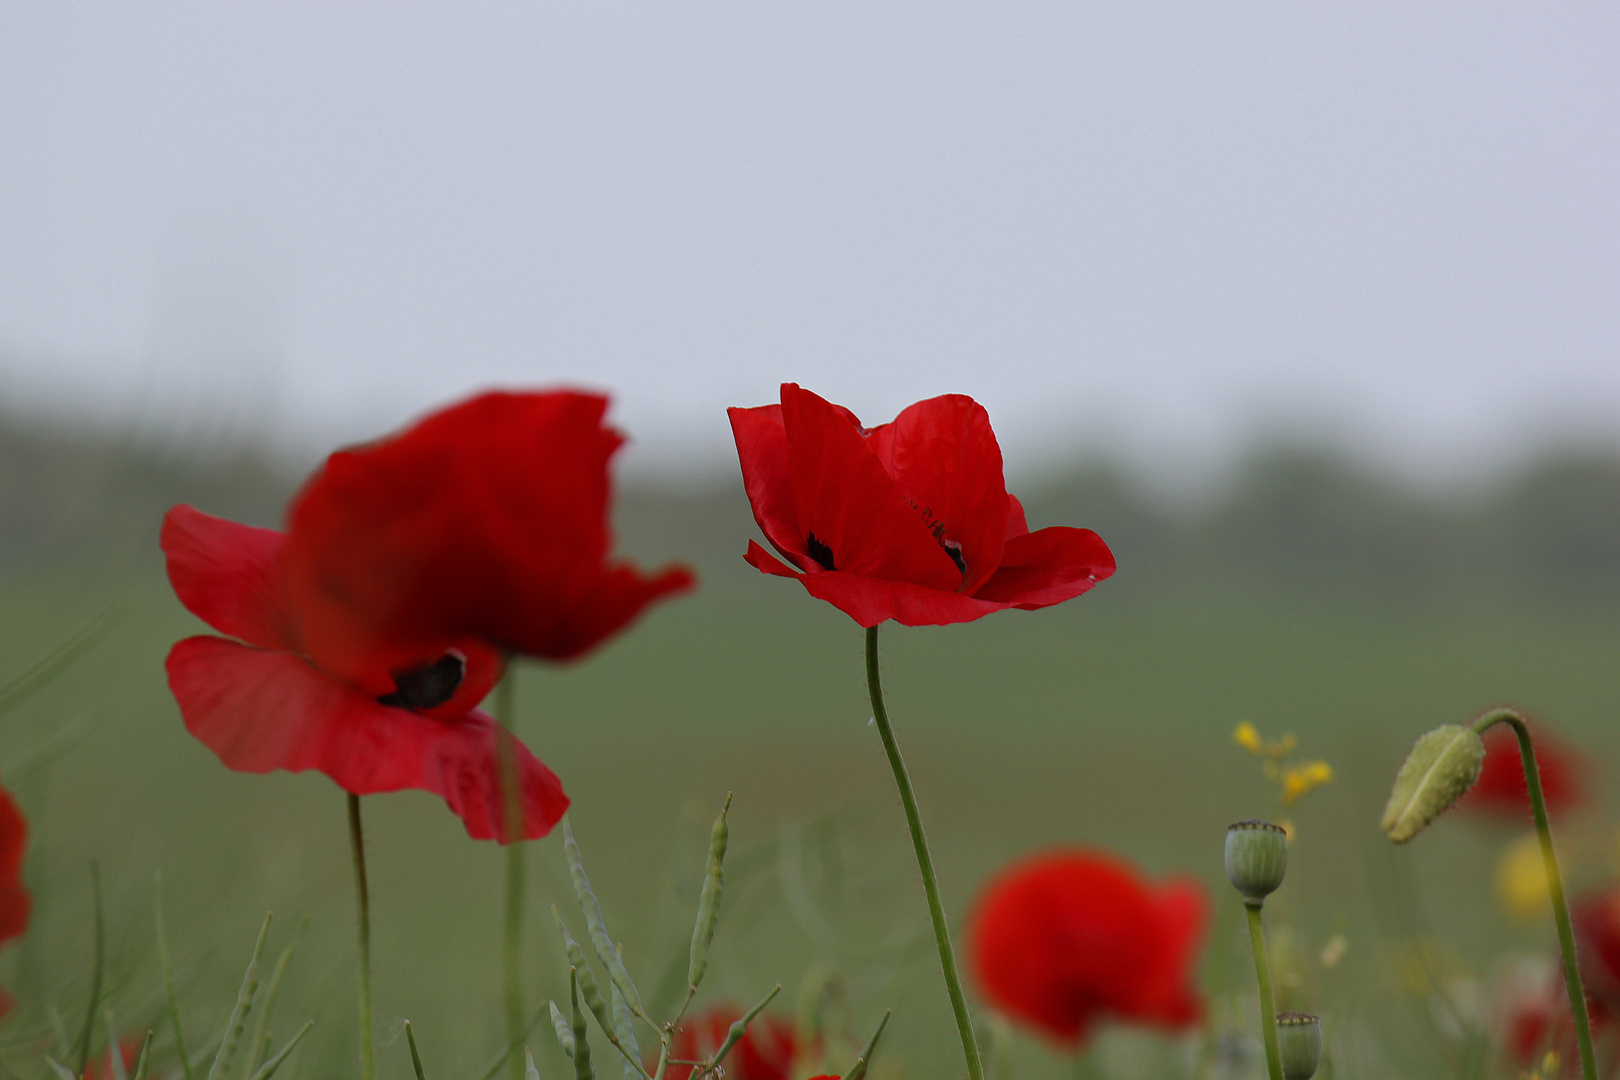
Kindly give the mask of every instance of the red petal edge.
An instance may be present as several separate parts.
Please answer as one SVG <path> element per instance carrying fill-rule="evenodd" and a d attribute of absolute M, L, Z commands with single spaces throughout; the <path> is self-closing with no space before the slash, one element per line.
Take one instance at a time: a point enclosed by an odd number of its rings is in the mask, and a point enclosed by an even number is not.
<path fill-rule="evenodd" d="M 257 649 L 215 637 L 201 636 L 183 640 L 172 648 L 165 667 L 187 729 L 233 770 L 251 772 L 319 770 L 347 791 L 360 795 L 408 789 L 426 790 L 443 797 L 474 839 L 497 839 L 503 814 L 496 747 L 499 728 L 491 718 L 476 711 L 453 723 L 381 705 L 294 655 Z M 525 840 L 548 834 L 570 805 L 558 778 L 514 739 L 523 793 Z"/>
<path fill-rule="evenodd" d="M 265 648 L 295 649 L 291 621 L 280 586 L 279 559 L 288 538 L 275 530 L 252 527 L 206 514 L 184 504 L 171 508 L 165 516 L 160 537 L 171 585 L 184 606 L 219 632 Z"/>

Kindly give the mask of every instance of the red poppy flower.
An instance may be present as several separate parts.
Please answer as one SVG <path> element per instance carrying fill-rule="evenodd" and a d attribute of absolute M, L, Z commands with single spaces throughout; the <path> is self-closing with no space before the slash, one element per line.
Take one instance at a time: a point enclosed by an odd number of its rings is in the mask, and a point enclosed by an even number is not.
<path fill-rule="evenodd" d="M 1116 562 L 1106 545 L 1090 530 L 1056 526 L 1030 533 L 1021 504 L 1005 490 L 1000 450 L 983 407 L 964 395 L 939 396 L 907 407 L 892 423 L 866 430 L 851 412 L 791 383 L 781 386 L 781 405 L 728 409 L 748 495 L 758 526 L 790 567 L 751 541 L 745 559 L 764 573 L 798 579 L 813 596 L 828 601 L 867 628 L 891 618 L 907 625 L 939 625 L 973 620 L 998 609 L 1047 607 L 1081 594 L 1114 571 Z"/>
<path fill-rule="evenodd" d="M 751 1021 L 744 1036 L 723 1061 L 727 1080 L 788 1080 L 798 1048 L 792 1024 L 763 1012 Z M 742 1017 L 747 1010 L 731 1005 L 719 1005 L 694 1018 L 685 1021 L 673 1040 L 671 1057 L 683 1060 L 703 1060 L 716 1051 L 726 1038 L 730 1025 Z M 666 1073 L 667 1080 L 688 1080 L 693 1070 L 692 1066 L 670 1066 Z"/>
<path fill-rule="evenodd" d="M 1462 804 L 1486 812 L 1528 820 L 1532 814 L 1517 738 L 1507 724 L 1498 724 L 1485 734 L 1486 754 L 1480 776 Z M 1546 733 L 1545 729 L 1536 726 L 1532 732 L 1543 793 L 1549 816 L 1554 816 L 1579 806 L 1584 798 L 1582 764 L 1575 752 Z"/>
<path fill-rule="evenodd" d="M 1620 890 L 1580 897 L 1571 904 L 1571 919 L 1575 935 L 1578 962 L 1587 999 L 1589 1017 L 1595 1036 L 1613 1028 L 1620 1017 Z M 1504 1008 L 1505 1045 L 1516 1062 L 1529 1063 L 1550 1048 L 1572 1062 L 1578 1055 L 1575 1027 L 1560 963 L 1554 962 L 1543 980 L 1515 988 Z"/>
<path fill-rule="evenodd" d="M 968 930 L 971 969 L 981 993 L 997 1008 L 1060 1042 L 1077 1048 L 1098 1020 L 1113 1019 L 1178 1029 L 1195 1022 L 1202 1008 L 1191 980 L 1207 911 L 1203 890 L 1197 882 L 1180 878 L 1155 887 L 1141 879 L 1131 867 L 1106 854 L 1082 850 L 1059 850 L 1031 857 L 1006 869 L 991 883 L 977 905 Z"/>
<path fill-rule="evenodd" d="M 21 874 L 28 833 L 27 822 L 8 791 L 0 787 L 0 945 L 21 936 L 27 928 L 31 907 L 31 897 L 22 881 Z M 0 989 L 0 1016 L 10 1011 L 14 1001 Z"/>
<path fill-rule="evenodd" d="M 580 656 L 629 623 L 652 601 L 689 588 L 693 577 L 678 566 L 646 579 L 628 564 L 608 561 L 609 460 L 623 439 L 601 423 L 608 401 L 597 395 L 559 392 L 486 394 L 429 416 L 401 434 L 332 455 L 292 501 L 286 534 L 232 523 L 180 505 L 167 514 L 161 538 L 171 583 L 186 608 L 232 639 L 199 635 L 176 644 L 167 661 L 169 680 L 188 729 L 233 770 L 318 769 L 354 795 L 417 788 L 441 795 L 475 838 L 496 838 L 504 815 L 499 779 L 496 722 L 475 708 L 498 680 L 511 652 L 563 661 Z M 526 839 L 546 835 L 569 805 L 556 776 L 517 743 Z"/>
<path fill-rule="evenodd" d="M 102 1054 L 91 1058 L 82 1075 L 83 1080 L 111 1080 L 120 1074 L 112 1060 L 113 1049 L 110 1045 Z M 123 1075 L 128 1075 L 138 1062 L 139 1054 L 144 1038 L 133 1034 L 128 1034 L 119 1039 L 117 1049 L 123 1069 Z"/>

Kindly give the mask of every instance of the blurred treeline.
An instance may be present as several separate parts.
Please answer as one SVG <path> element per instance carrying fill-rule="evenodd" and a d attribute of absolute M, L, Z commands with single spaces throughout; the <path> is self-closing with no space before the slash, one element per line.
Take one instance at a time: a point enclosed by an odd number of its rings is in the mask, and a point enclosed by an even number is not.
<path fill-rule="evenodd" d="M 1138 599 L 1163 591 L 1278 593 L 1401 604 L 1440 601 L 1544 607 L 1591 614 L 1613 612 L 1620 597 L 1620 456 L 1601 452 L 1552 454 L 1465 495 L 1419 490 L 1327 451 L 1279 444 L 1252 452 L 1216 493 L 1193 504 L 1159 498 L 1124 470 L 1098 461 L 1080 462 L 1014 488 L 1025 504 L 1031 525 L 1074 524 L 1095 528 L 1110 544 Z M 275 527 L 299 478 L 295 469 L 245 447 L 189 448 L 0 416 L 0 574 L 154 568 L 157 527 L 165 508 L 182 501 L 233 519 Z M 729 475 L 666 486 L 632 482 L 621 491 L 617 508 L 620 548 L 646 560 L 682 558 L 696 565 L 713 585 L 751 573 L 739 556 L 755 529 L 738 478 Z"/>

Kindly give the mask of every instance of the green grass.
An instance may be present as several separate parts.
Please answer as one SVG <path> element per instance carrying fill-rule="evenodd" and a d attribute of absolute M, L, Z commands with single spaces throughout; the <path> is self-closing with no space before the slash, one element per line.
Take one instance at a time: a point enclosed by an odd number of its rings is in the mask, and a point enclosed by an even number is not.
<path fill-rule="evenodd" d="M 882 631 L 885 689 L 935 848 L 948 907 L 959 924 L 985 876 L 1020 853 L 1062 842 L 1107 846 L 1155 873 L 1191 872 L 1221 895 L 1220 850 L 1228 822 L 1273 811 L 1271 792 L 1229 734 L 1241 717 L 1270 734 L 1293 731 L 1340 776 L 1292 812 L 1299 833 L 1288 881 L 1267 914 L 1305 980 L 1283 1003 L 1327 1012 L 1335 1078 L 1442 1075 L 1447 1049 L 1427 1001 L 1405 996 L 1392 976 L 1394 951 L 1413 937 L 1432 933 L 1479 978 L 1504 951 L 1549 948 L 1552 925 L 1519 927 L 1496 913 L 1489 893 L 1491 862 L 1504 833 L 1455 817 L 1398 852 L 1376 833 L 1378 811 L 1398 763 L 1418 733 L 1505 701 L 1547 719 L 1600 763 L 1614 759 L 1620 696 L 1620 622 L 1594 614 L 1513 611 L 1484 604 L 1386 605 L 1345 593 L 1306 597 L 1211 585 L 1181 597 L 1123 578 L 1057 610 L 1004 613 L 967 626 Z M 866 702 L 860 628 L 791 583 L 722 570 L 698 596 L 668 605 L 586 662 L 563 668 L 523 667 L 517 691 L 520 735 L 563 779 L 594 884 L 646 994 L 685 953 L 712 819 L 728 791 L 734 792 L 728 883 L 703 1000 L 751 1001 L 779 981 L 789 1010 L 806 975 L 829 963 L 848 981 L 856 1039 L 895 1009 L 874 1076 L 952 1077 L 959 1055 L 899 807 Z M 82 1027 L 94 956 L 90 861 L 98 862 L 106 901 L 106 999 L 121 1027 L 156 1026 L 155 1077 L 176 1067 L 153 931 L 152 878 L 162 871 L 179 996 L 194 1054 L 225 1021 L 255 932 L 267 909 L 277 913 L 266 956 L 277 956 L 303 916 L 311 922 L 283 981 L 272 1025 L 278 1046 L 309 1017 L 317 1023 L 280 1077 L 354 1074 L 353 911 L 342 792 L 319 774 L 236 775 L 184 732 L 163 681 L 162 658 L 172 641 L 203 629 L 166 594 L 154 559 L 137 574 L 0 582 L 0 683 L 23 671 L 115 598 L 122 608 L 104 640 L 0 724 L 0 773 L 33 822 L 27 873 L 37 903 L 30 933 L 0 956 L 0 980 L 22 1004 L 0 1032 L 4 1061 L 23 1078 L 41 1077 L 53 1010 L 71 1036 Z M 499 962 L 502 855 L 494 844 L 472 842 L 436 797 L 404 793 L 367 798 L 380 1076 L 413 1075 L 400 1020 L 411 1020 L 430 1080 L 478 1079 L 503 1040 Z M 572 910 L 558 836 L 533 845 L 526 938 L 529 1004 L 567 996 L 567 973 L 547 909 Z M 1110 1078 L 1168 1074 L 1189 1050 L 1180 1042 L 1110 1034 L 1097 1055 Z M 1072 1075 L 1073 1067 L 1029 1037 L 1017 1038 L 1010 1057 L 1019 1078 Z M 1605 834 L 1589 823 L 1568 836 L 1575 882 L 1598 880 Z M 543 1078 L 572 1075 L 545 1023 L 530 1040 Z M 1331 972 L 1309 958 L 1340 931 L 1351 944 Z M 1245 954 L 1231 953 L 1231 984 L 1252 993 Z"/>

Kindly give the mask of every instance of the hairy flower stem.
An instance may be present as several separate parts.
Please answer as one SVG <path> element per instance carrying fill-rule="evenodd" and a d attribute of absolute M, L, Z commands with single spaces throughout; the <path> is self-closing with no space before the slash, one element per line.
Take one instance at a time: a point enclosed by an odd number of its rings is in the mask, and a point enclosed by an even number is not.
<path fill-rule="evenodd" d="M 359 963 L 358 996 L 361 1080 L 375 1080 L 375 1058 L 372 1015 L 369 898 L 359 795 L 347 793 L 349 831 L 355 875 L 358 916 L 358 953 Z"/>
<path fill-rule="evenodd" d="M 503 957 L 505 1006 L 510 1049 L 507 1065 L 513 1080 L 525 1080 L 525 1065 L 522 1050 L 525 1027 L 525 1007 L 522 983 L 522 943 L 525 867 L 525 846 L 522 840 L 523 811 L 512 729 L 515 718 L 515 673 L 510 668 L 496 688 L 495 710 L 500 727 L 498 738 L 499 765 L 505 817 L 504 832 L 506 839 L 504 937 Z"/>
<path fill-rule="evenodd" d="M 1283 1080 L 1283 1076 L 1276 1024 L 1276 1007 L 1266 945 L 1262 926 L 1261 901 L 1245 899 L 1251 940 L 1256 966 L 1260 1000 L 1262 1032 L 1270 1080 Z"/>
<path fill-rule="evenodd" d="M 1511 726 L 1517 738 L 1528 791 L 1539 841 L 1562 954 L 1566 986 L 1574 1017 L 1584 1080 L 1598 1080 L 1586 998 L 1578 966 L 1574 934 L 1553 844 L 1543 791 L 1529 730 L 1521 716 L 1511 709 L 1495 709 L 1479 717 L 1471 726 L 1481 735 L 1498 723 L 1506 723 Z"/>
<path fill-rule="evenodd" d="M 873 715 L 893 771 L 908 823 L 928 903 L 944 976 L 965 1056 L 970 1080 L 984 1080 L 982 1061 L 962 988 L 934 868 L 909 775 L 904 763 L 885 709 L 879 676 L 878 627 L 866 628 L 866 669 Z"/>

